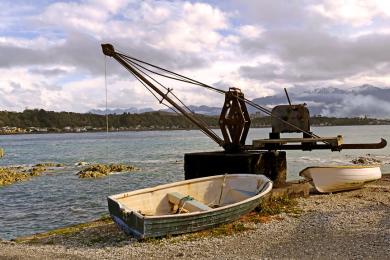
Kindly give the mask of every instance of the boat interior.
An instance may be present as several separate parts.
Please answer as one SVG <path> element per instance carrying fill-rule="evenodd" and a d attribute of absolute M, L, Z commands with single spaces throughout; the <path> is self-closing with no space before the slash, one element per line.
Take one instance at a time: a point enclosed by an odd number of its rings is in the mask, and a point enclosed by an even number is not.
<path fill-rule="evenodd" d="M 147 216 L 153 216 L 177 214 L 205 211 L 235 203 L 245 200 L 258 194 L 264 187 L 267 183 L 264 179 L 257 175 L 249 175 L 244 174 L 240 175 L 228 175 L 212 177 L 205 180 L 195 180 L 187 181 L 175 184 L 162 185 L 154 188 L 149 188 L 132 192 L 120 194 L 112 197 L 111 198 L 118 202 L 122 207 L 128 211 L 135 211 Z"/>

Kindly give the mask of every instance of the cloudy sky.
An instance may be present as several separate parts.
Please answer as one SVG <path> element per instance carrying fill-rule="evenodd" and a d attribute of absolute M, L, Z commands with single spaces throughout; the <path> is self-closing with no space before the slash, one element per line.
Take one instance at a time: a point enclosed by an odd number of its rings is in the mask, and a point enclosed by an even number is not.
<path fill-rule="evenodd" d="M 0 110 L 22 111 L 26 108 L 43 108 L 48 110 L 85 112 L 95 108 L 105 108 L 105 61 L 107 65 L 108 108 L 148 107 L 161 108 L 152 96 L 112 59 L 105 60 L 99 44 L 109 42 L 122 52 L 175 71 L 220 88 L 240 87 L 249 99 L 271 95 L 286 87 L 316 88 L 330 86 L 342 88 L 349 88 L 364 84 L 371 84 L 381 87 L 390 87 L 390 0 L 358 0 L 290 1 L 280 0 L 264 1 L 258 0 L 216 1 L 143 1 L 127 0 L 65 1 L 43 0 L 32 1 L 22 0 L 1 0 L 0 5 Z M 194 87 L 174 84 L 175 91 L 187 104 L 221 106 L 223 99 L 210 92 Z"/>

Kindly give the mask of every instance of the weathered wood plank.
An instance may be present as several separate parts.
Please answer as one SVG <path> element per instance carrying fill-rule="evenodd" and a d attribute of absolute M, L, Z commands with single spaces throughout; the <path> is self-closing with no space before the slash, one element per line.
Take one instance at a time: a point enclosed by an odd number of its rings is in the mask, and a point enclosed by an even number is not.
<path fill-rule="evenodd" d="M 182 208 L 189 212 L 205 211 L 213 209 L 195 199 L 191 197 L 192 198 L 186 198 L 189 197 L 178 192 L 171 192 L 167 194 L 169 202 L 170 202 L 179 207 L 179 209 Z"/>

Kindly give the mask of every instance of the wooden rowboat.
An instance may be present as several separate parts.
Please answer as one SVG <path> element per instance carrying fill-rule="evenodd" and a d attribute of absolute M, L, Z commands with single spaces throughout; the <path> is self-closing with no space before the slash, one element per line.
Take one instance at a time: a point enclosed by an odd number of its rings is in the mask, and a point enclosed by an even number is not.
<path fill-rule="evenodd" d="M 115 223 L 126 233 L 139 239 L 198 231 L 236 220 L 242 215 L 251 211 L 258 205 L 262 197 L 272 189 L 272 182 L 266 177 L 262 175 L 246 174 L 229 174 L 195 179 L 177 182 L 115 195 L 108 197 L 108 206 L 110 214 Z"/>
<path fill-rule="evenodd" d="M 320 192 L 326 193 L 333 192 L 349 190 L 361 188 L 365 184 L 369 182 L 377 180 L 381 178 L 381 171 L 378 165 L 347 165 L 343 166 L 326 166 L 322 167 L 320 166 L 310 167 L 306 168 L 299 173 L 299 175 L 304 177 L 312 182 L 316 189 Z"/>

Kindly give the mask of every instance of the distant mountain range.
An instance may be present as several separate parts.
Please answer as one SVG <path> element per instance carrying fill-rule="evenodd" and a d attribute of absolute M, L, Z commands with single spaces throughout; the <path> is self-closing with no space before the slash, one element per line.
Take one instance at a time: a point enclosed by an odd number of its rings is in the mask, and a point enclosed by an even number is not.
<path fill-rule="evenodd" d="M 288 89 L 288 92 L 292 103 L 307 103 L 311 115 L 319 115 L 331 117 L 359 117 L 364 116 L 380 118 L 390 118 L 390 88 L 381 88 L 366 84 L 364 85 L 347 90 L 332 87 L 313 89 L 311 90 L 300 87 L 295 87 Z M 287 104 L 287 99 L 284 92 L 275 95 L 259 98 L 252 100 L 256 103 L 271 108 L 279 104 Z"/>
<path fill-rule="evenodd" d="M 356 87 L 347 90 L 333 87 L 310 89 L 298 86 L 288 89 L 289 96 L 293 104 L 300 104 L 305 103 L 307 104 L 311 115 L 319 115 L 331 117 L 359 117 L 364 116 L 380 118 L 390 118 L 390 88 L 380 88 L 368 84 Z M 276 105 L 287 104 L 287 99 L 283 91 L 274 95 L 253 99 L 254 102 L 260 105 L 271 109 Z M 222 107 L 197 106 L 191 105 L 190 109 L 197 113 L 207 115 L 219 115 Z M 108 110 L 112 114 L 121 114 L 125 112 L 132 113 L 140 113 L 154 111 L 150 108 L 142 109 L 130 108 L 128 109 L 120 109 Z M 91 110 L 90 113 L 100 114 L 104 114 L 106 110 Z M 248 105 L 249 113 L 253 114 L 257 111 Z"/>
<path fill-rule="evenodd" d="M 219 115 L 221 111 L 221 107 L 212 107 L 201 105 L 202 106 L 197 106 L 189 105 L 188 107 L 194 112 L 198 114 L 209 115 Z M 138 114 L 156 111 L 151 108 L 138 109 L 133 107 L 129 108 L 121 109 L 108 109 L 108 114 L 121 114 L 125 113 Z M 89 113 L 101 115 L 105 115 L 106 114 L 106 110 L 102 109 L 94 109 L 89 111 Z M 167 112 L 173 112 L 172 110 L 168 109 L 163 109 L 158 111 Z"/>
<path fill-rule="evenodd" d="M 143 108 L 139 109 L 132 107 L 131 108 L 127 108 L 123 109 L 120 108 L 116 109 L 108 109 L 107 112 L 109 114 L 117 114 L 117 115 L 125 113 L 137 114 L 155 111 L 151 108 Z M 106 110 L 104 109 L 93 109 L 89 111 L 89 113 L 101 115 L 105 115 L 106 114 Z"/>

